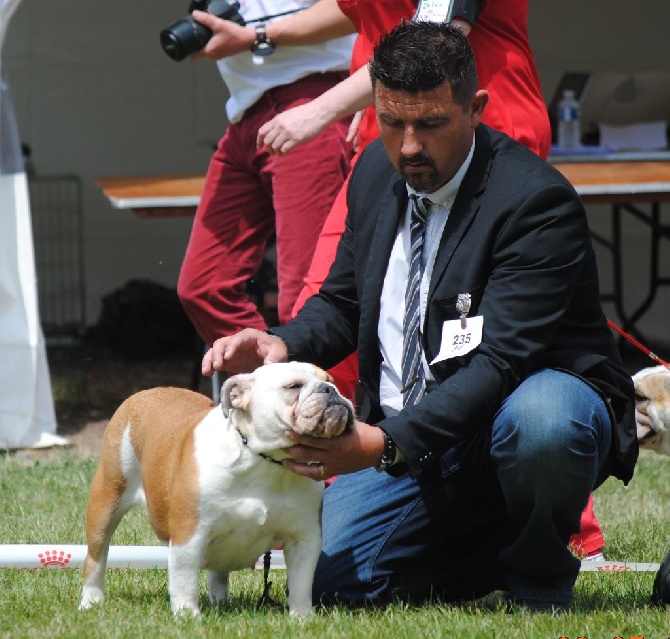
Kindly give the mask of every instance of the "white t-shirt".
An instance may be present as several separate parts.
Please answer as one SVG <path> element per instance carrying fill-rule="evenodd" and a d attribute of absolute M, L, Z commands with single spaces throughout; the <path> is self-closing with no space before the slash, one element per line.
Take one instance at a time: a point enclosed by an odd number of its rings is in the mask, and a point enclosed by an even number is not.
<path fill-rule="evenodd" d="M 237 122 L 242 118 L 244 111 L 255 103 L 265 91 L 274 87 L 290 84 L 301 78 L 314 73 L 348 70 L 355 36 L 351 35 L 334 39 L 317 44 L 296 46 L 277 46 L 275 52 L 262 58 L 262 64 L 255 63 L 251 51 L 238 54 L 217 61 L 220 73 L 229 90 L 230 97 L 226 104 L 227 118 L 232 122 Z M 316 0 L 240 0 L 240 14 L 247 21 L 274 15 L 297 9 L 305 9 L 315 4 Z M 251 22 L 250 27 L 262 23 Z"/>

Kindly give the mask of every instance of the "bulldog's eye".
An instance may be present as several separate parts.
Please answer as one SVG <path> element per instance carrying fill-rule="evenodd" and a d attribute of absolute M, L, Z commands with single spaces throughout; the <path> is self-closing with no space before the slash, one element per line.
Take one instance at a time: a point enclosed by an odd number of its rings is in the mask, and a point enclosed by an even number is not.
<path fill-rule="evenodd" d="M 285 388 L 288 390 L 293 390 L 293 391 L 302 389 L 304 385 L 302 382 L 296 382 L 294 383 L 286 386 Z"/>
<path fill-rule="evenodd" d="M 638 393 L 635 393 L 635 401 L 637 402 L 641 402 L 648 401 L 649 398 L 645 396 Z"/>

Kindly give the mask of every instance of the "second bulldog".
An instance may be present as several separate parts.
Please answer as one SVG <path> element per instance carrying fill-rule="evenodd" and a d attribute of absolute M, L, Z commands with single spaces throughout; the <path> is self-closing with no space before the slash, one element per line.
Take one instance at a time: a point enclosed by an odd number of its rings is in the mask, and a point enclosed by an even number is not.
<path fill-rule="evenodd" d="M 263 366 L 253 373 L 233 376 L 223 384 L 221 407 L 215 406 L 206 396 L 179 388 L 158 388 L 140 392 L 127 399 L 114 414 L 105 433 L 99 465 L 91 487 L 87 516 L 88 553 L 84 565 L 84 583 L 80 608 L 84 609 L 104 599 L 104 575 L 111 536 L 125 513 L 136 503 L 146 503 L 151 523 L 159 539 L 169 543 L 168 572 L 171 610 L 199 613 L 199 569 L 207 568 L 210 601 L 217 603 L 228 601 L 228 573 L 251 566 L 266 550 L 283 545 L 287 569 L 289 613 L 306 616 L 311 610 L 313 574 L 321 547 L 320 509 L 324 485 L 289 472 L 281 463 L 292 443 L 285 435 L 286 430 L 318 437 L 334 437 L 353 425 L 353 405 L 339 394 L 326 372 L 309 364 L 294 362 Z"/>
<path fill-rule="evenodd" d="M 639 370 L 632 378 L 635 386 L 636 398 L 636 406 L 635 413 L 637 429 L 637 435 L 641 446 L 651 449 L 660 454 L 670 455 L 670 371 L 664 366 L 656 366 Z"/>

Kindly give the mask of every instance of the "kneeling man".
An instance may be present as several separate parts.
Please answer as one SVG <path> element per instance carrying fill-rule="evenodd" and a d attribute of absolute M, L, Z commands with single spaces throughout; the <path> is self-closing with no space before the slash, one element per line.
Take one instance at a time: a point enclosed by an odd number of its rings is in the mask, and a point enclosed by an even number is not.
<path fill-rule="evenodd" d="M 480 123 L 489 95 L 478 87 L 472 51 L 461 32 L 444 24 L 402 23 L 378 43 L 370 68 L 381 139 L 368 147 L 354 169 L 348 191 L 348 218 L 329 277 L 294 320 L 267 333 L 249 330 L 218 340 L 203 359 L 203 371 L 245 372 L 265 363 L 298 359 L 329 368 L 358 349 L 362 403 L 353 431 L 330 440 L 294 435 L 287 466 L 305 477 L 339 476 L 324 494 L 323 547 L 314 582 L 314 602 L 379 603 L 437 598 L 448 601 L 476 598 L 497 589 L 507 592 L 511 602 L 533 611 L 568 608 L 580 564 L 567 548 L 591 492 L 610 475 L 629 482 L 637 459 L 633 390 L 600 305 L 596 262 L 583 205 L 571 185 L 551 166 L 507 136 Z"/>

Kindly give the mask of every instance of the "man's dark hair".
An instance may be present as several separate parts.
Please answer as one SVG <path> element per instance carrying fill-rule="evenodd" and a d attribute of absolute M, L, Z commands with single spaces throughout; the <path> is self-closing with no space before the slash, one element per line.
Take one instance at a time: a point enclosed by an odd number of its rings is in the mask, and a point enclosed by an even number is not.
<path fill-rule="evenodd" d="M 433 90 L 447 81 L 451 87 L 454 101 L 465 107 L 469 105 L 477 89 L 478 82 L 473 53 L 466 37 L 461 30 L 444 23 L 437 23 L 426 21 L 409 22 L 403 21 L 383 37 L 375 47 L 373 57 L 369 64 L 369 69 L 373 90 L 378 82 L 390 90 L 414 93 Z"/>

